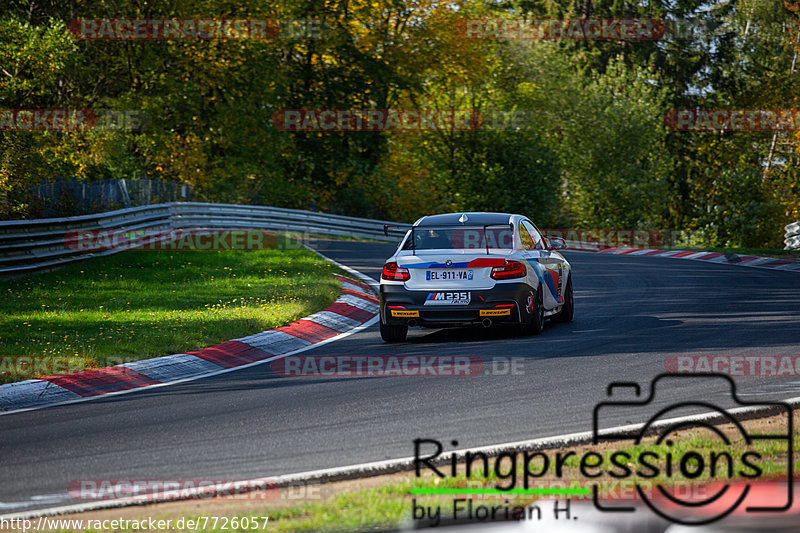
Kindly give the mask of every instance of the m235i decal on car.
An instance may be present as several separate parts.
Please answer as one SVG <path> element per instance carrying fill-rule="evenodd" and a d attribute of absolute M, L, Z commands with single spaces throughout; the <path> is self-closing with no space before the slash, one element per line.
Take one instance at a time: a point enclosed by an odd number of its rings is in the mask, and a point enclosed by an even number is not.
<path fill-rule="evenodd" d="M 471 298 L 471 292 L 433 292 L 428 294 L 426 299 L 424 305 L 469 305 Z"/>

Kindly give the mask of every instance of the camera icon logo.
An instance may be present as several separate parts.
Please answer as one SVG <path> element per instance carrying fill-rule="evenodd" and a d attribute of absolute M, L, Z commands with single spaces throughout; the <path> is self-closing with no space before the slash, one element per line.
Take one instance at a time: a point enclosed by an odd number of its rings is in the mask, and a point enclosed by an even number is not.
<path fill-rule="evenodd" d="M 743 505 L 746 513 L 775 513 L 787 511 L 793 505 L 793 426 L 792 407 L 784 402 L 747 402 L 737 396 L 735 383 L 729 375 L 712 373 L 686 374 L 664 373 L 652 379 L 648 396 L 643 398 L 638 384 L 634 382 L 613 382 L 607 386 L 607 396 L 612 397 L 616 389 L 632 388 L 637 399 L 629 401 L 602 401 L 595 406 L 593 413 L 593 444 L 604 442 L 626 442 L 634 446 L 623 451 L 612 451 L 610 461 L 619 469 L 610 475 L 617 479 L 631 478 L 640 500 L 658 516 L 675 523 L 685 525 L 705 525 L 724 518 Z M 770 506 L 747 505 L 747 497 L 753 483 L 766 479 L 767 463 L 786 458 L 786 479 L 777 480 L 781 488 L 780 497 Z M 681 380 L 681 386 L 695 381 L 700 399 L 675 402 L 662 407 L 656 396 L 657 385 L 664 380 Z M 734 414 L 748 411 L 758 407 L 766 414 L 781 417 L 781 430 L 767 434 L 749 433 Z M 644 424 L 620 427 L 610 430 L 601 430 L 601 418 L 613 412 L 651 412 L 659 407 Z M 684 446 L 674 446 L 673 436 L 679 431 L 694 428 L 711 435 L 712 442 L 688 449 Z M 684 481 L 697 484 L 713 482 L 713 494 L 693 495 L 687 498 L 669 491 L 669 487 Z M 726 410 L 703 399 L 712 384 L 727 383 L 725 394 L 739 407 Z M 594 506 L 601 512 L 636 512 L 636 507 L 616 505 L 599 500 L 600 485 L 594 482 L 592 489 Z M 757 451 L 756 443 L 771 441 L 780 452 L 766 457 Z M 717 426 L 721 423 L 732 425 L 734 434 L 731 438 Z M 703 411 L 700 415 L 676 416 L 687 409 Z M 645 442 L 647 436 L 655 436 L 655 443 Z M 644 482 L 655 490 L 646 490 Z M 770 481 L 775 482 L 774 474 L 770 474 Z"/>

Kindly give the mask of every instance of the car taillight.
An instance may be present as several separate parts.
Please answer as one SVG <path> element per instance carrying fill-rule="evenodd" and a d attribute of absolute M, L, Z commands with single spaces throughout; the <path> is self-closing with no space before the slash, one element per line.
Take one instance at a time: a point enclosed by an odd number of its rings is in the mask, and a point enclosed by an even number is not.
<path fill-rule="evenodd" d="M 406 281 L 410 279 L 410 274 L 407 268 L 400 268 L 396 262 L 389 262 L 384 265 L 381 278 L 386 280 L 393 281 Z"/>
<path fill-rule="evenodd" d="M 519 278 L 526 276 L 526 268 L 523 263 L 516 261 L 507 261 L 504 265 L 495 267 L 493 267 L 490 277 L 496 280 L 503 280 Z"/>

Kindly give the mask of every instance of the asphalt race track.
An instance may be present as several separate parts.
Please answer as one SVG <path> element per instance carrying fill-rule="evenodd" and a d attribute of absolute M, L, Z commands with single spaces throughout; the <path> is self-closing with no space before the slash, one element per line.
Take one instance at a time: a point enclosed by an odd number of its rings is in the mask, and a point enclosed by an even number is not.
<path fill-rule="evenodd" d="M 644 385 L 664 369 L 665 359 L 675 354 L 800 355 L 800 274 L 672 259 L 566 252 L 574 268 L 575 320 L 569 324 L 548 324 L 541 337 L 520 337 L 509 331 L 477 329 L 441 330 L 412 330 L 405 345 L 385 345 L 375 327 L 311 350 L 305 354 L 358 355 L 477 355 L 488 361 L 493 357 L 522 358 L 520 372 L 453 378 L 284 378 L 272 374 L 269 363 L 195 381 L 76 404 L 0 416 L 0 514 L 73 503 L 65 493 L 69 481 L 85 479 L 248 479 L 413 455 L 413 438 L 457 439 L 461 448 L 590 430 L 593 404 L 605 398 L 606 387 L 611 381 L 632 380 Z M 323 253 L 376 279 L 393 245 L 320 240 L 315 246 Z M 750 401 L 800 397 L 800 377 L 738 378 L 740 395 Z M 702 391 L 702 398 L 730 408 L 734 404 L 721 385 L 703 387 L 681 380 L 660 391 L 659 401 L 683 400 Z M 644 422 L 621 413 L 611 423 Z"/>

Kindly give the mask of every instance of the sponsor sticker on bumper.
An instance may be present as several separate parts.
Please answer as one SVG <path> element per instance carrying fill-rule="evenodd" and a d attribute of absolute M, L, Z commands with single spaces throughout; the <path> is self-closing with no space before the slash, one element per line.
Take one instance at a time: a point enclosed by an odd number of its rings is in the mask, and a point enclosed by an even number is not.
<path fill-rule="evenodd" d="M 511 312 L 510 307 L 505 309 L 494 309 L 480 310 L 480 317 L 489 316 L 510 316 Z"/>
<path fill-rule="evenodd" d="M 391 310 L 391 317 L 419 317 L 419 311 L 405 310 Z"/>

